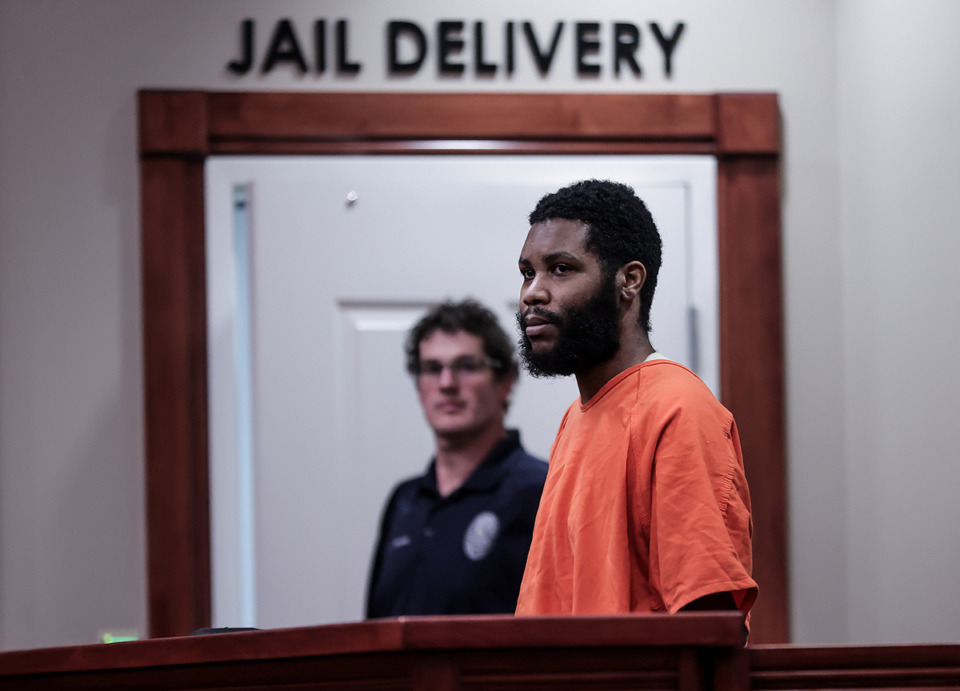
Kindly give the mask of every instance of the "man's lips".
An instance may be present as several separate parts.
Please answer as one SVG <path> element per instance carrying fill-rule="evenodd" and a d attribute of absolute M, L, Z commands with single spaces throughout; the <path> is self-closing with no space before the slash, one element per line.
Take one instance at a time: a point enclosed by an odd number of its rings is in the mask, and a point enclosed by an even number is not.
<path fill-rule="evenodd" d="M 440 412 L 449 414 L 452 413 L 456 413 L 464 409 L 466 404 L 463 401 L 451 400 L 449 401 L 444 401 L 439 403 L 434 407 Z"/>
<path fill-rule="evenodd" d="M 549 329 L 553 326 L 553 322 L 548 318 L 534 314 L 530 314 L 524 317 L 524 331 L 528 338 L 531 338 L 541 334 Z"/>

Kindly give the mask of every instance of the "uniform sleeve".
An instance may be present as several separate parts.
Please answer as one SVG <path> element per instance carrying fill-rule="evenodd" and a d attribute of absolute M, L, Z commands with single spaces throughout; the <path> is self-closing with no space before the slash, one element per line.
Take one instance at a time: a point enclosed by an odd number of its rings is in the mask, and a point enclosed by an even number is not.
<path fill-rule="evenodd" d="M 383 616 L 375 601 L 375 595 L 379 581 L 382 568 L 382 559 L 384 548 L 384 543 L 388 534 L 400 486 L 398 485 L 392 492 L 384 507 L 380 522 L 380 527 L 374 549 L 372 562 L 368 578 L 365 613 L 367 619 Z"/>
<path fill-rule="evenodd" d="M 674 407 L 661 423 L 653 459 L 650 504 L 650 582 L 652 593 L 662 601 L 653 605 L 672 613 L 699 598 L 713 593 L 731 592 L 739 608 L 748 612 L 756 597 L 757 587 L 752 577 L 752 527 L 749 497 L 736 428 L 728 411 L 713 400 L 693 400 Z"/>

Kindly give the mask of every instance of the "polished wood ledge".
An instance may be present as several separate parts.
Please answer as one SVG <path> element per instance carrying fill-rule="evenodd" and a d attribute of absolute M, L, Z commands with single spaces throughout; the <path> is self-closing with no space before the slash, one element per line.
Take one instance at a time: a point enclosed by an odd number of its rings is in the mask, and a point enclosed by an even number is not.
<path fill-rule="evenodd" d="M 544 618 L 499 616 L 404 618 L 313 627 L 193 636 L 109 644 L 0 653 L 0 689 L 352 689 L 421 689 L 429 691 L 483 689 L 745 689 L 745 652 L 742 646 L 742 618 L 736 613 Z"/>
<path fill-rule="evenodd" d="M 726 689 L 960 689 L 960 644 L 883 646 L 742 646 L 742 618 L 737 612 L 604 617 L 520 618 L 505 616 L 404 618 L 322 626 L 156 639 L 136 642 L 6 652 L 0 655 L 0 689 L 100 689 L 330 689 L 421 689 L 426 691 L 535 689 L 555 691 L 634 689 Z"/>
<path fill-rule="evenodd" d="M 826 646 L 756 646 L 748 649 L 751 689 L 922 689 L 929 690 L 960 689 L 960 644 L 914 644 L 910 645 Z"/>

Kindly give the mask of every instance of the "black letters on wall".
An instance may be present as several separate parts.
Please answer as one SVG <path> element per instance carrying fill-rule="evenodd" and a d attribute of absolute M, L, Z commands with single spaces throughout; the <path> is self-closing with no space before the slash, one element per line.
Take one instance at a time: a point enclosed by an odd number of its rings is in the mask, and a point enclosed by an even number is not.
<path fill-rule="evenodd" d="M 409 74 L 416 73 L 420 68 L 425 60 L 427 44 L 426 36 L 416 23 L 405 21 L 390 21 L 388 25 L 387 33 L 388 49 L 388 73 L 393 74 Z M 399 55 L 399 43 L 402 39 L 412 41 L 415 49 L 414 58 L 408 61 L 401 61 Z"/>
<path fill-rule="evenodd" d="M 558 51 L 562 45 L 574 55 L 574 70 L 577 77 L 595 79 L 608 69 L 616 79 L 625 76 L 641 79 L 645 75 L 639 56 L 644 45 L 660 52 L 664 78 L 672 78 L 678 46 L 685 29 L 685 22 L 677 22 L 670 28 L 653 21 L 643 25 L 627 21 L 608 22 L 588 21 L 568 22 L 559 19 L 548 26 L 537 26 L 531 21 L 505 21 L 499 26 L 481 21 L 468 22 L 456 19 L 437 20 L 431 28 L 406 19 L 387 21 L 384 33 L 387 76 L 406 77 L 418 74 L 426 66 L 429 54 L 439 77 L 462 78 L 468 74 L 478 77 L 513 76 L 518 60 L 524 60 L 547 79 L 555 67 Z M 331 63 L 337 76 L 355 76 L 363 70 L 363 47 L 352 44 L 349 20 L 316 19 L 308 29 L 296 26 L 290 18 L 280 18 L 268 29 L 258 28 L 254 19 L 241 20 L 239 31 L 239 53 L 225 64 L 227 71 L 238 76 L 248 75 L 259 66 L 260 74 L 265 75 L 277 69 L 286 69 L 299 76 L 325 73 Z M 258 36 L 267 37 L 259 53 Z M 652 36 L 653 41 L 644 41 L 644 32 Z"/>
<path fill-rule="evenodd" d="M 307 33 L 310 41 L 304 44 L 292 20 L 285 18 L 278 20 L 271 31 L 260 64 L 260 73 L 265 75 L 279 68 L 288 67 L 301 76 L 311 71 L 320 75 L 327 69 L 328 23 L 323 18 L 313 21 L 312 31 Z M 240 76 L 248 74 L 255 66 L 257 57 L 256 28 L 255 20 L 245 18 L 240 25 L 240 52 L 238 57 L 228 62 L 226 67 L 229 72 Z M 334 24 L 334 34 L 332 42 L 335 50 L 335 64 L 337 73 L 343 75 L 355 75 L 361 71 L 363 64 L 350 58 L 349 37 L 349 28 L 346 20 L 337 20 Z M 312 55 L 312 62 L 308 63 L 307 54 Z"/>

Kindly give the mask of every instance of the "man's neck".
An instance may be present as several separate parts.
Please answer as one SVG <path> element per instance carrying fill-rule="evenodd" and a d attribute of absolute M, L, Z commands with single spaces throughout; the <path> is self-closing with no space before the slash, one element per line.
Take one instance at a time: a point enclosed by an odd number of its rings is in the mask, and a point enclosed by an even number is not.
<path fill-rule="evenodd" d="M 611 359 L 590 369 L 575 373 L 581 398 L 581 403 L 586 404 L 609 381 L 622 372 L 642 362 L 655 351 L 650 342 L 648 336 L 644 331 L 638 335 L 633 334 L 629 345 L 621 347 Z"/>
<path fill-rule="evenodd" d="M 506 434 L 503 424 L 491 426 L 468 436 L 444 436 L 436 435 L 436 456 L 435 469 L 438 492 L 443 496 L 447 496 L 455 491 L 465 483 L 492 449 Z"/>

